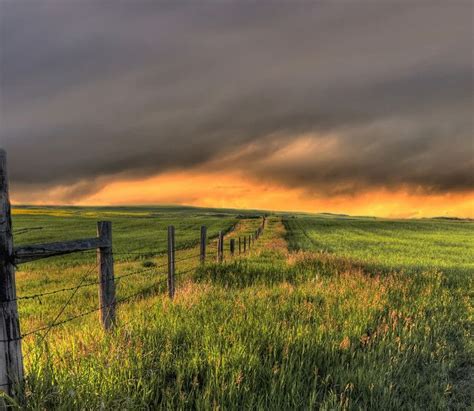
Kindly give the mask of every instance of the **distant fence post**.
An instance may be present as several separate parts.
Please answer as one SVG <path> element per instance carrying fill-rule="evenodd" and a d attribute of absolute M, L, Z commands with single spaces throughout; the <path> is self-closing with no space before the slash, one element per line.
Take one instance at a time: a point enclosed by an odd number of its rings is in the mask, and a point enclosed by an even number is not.
<path fill-rule="evenodd" d="M 242 252 L 241 239 L 241 238 L 239 235 L 238 242 L 239 256 Z"/>
<path fill-rule="evenodd" d="M 235 252 L 235 240 L 233 237 L 230 241 L 230 253 L 232 257 L 234 256 Z"/>
<path fill-rule="evenodd" d="M 218 262 L 222 262 L 224 257 L 224 235 L 222 231 L 219 232 L 218 243 L 218 255 L 217 253 Z"/>
<path fill-rule="evenodd" d="M 115 293 L 114 270 L 114 263 L 112 247 L 112 223 L 108 221 L 97 222 L 97 234 L 104 246 L 97 249 L 97 254 L 99 270 L 99 302 L 101 323 L 105 330 L 109 329 L 115 324 L 116 316 L 116 300 Z"/>
<path fill-rule="evenodd" d="M 175 230 L 174 226 L 169 226 L 168 229 L 168 288 L 169 296 L 172 300 L 174 298 L 175 290 L 175 284 L 174 280 L 175 272 Z"/>
<path fill-rule="evenodd" d="M 6 152 L 0 148 L 0 390 L 4 391 L 13 398 L 20 396 L 20 392 L 23 381 L 23 360 L 21 348 L 21 336 L 18 309 L 16 298 L 15 270 L 13 252 L 13 238 L 11 218 L 11 208 L 10 204 Z M 2 400 L 0 400 L 0 408 L 2 408 Z"/>
<path fill-rule="evenodd" d="M 244 254 L 246 252 L 247 244 L 247 238 L 248 237 L 244 236 L 243 249 Z"/>
<path fill-rule="evenodd" d="M 206 256 L 207 233 L 207 229 L 206 226 L 201 226 L 200 245 L 200 262 L 203 263 L 205 262 Z"/>

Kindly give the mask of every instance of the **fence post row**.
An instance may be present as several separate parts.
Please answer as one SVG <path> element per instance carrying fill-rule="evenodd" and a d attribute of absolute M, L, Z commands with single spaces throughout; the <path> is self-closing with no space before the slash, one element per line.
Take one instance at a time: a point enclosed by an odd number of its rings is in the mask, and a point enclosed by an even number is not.
<path fill-rule="evenodd" d="M 106 245 L 97 249 L 97 255 L 99 270 L 99 302 L 101 325 L 107 330 L 111 328 L 115 323 L 116 319 L 116 302 L 114 274 L 114 263 L 112 247 L 112 223 L 107 221 L 97 222 L 97 233 L 101 243 Z"/>
<path fill-rule="evenodd" d="M 206 255 L 207 235 L 207 230 L 206 226 L 201 226 L 200 243 L 200 262 L 203 263 L 204 263 L 206 259 Z"/>
<path fill-rule="evenodd" d="M 99 268 L 99 307 L 101 324 L 107 331 L 116 323 L 116 294 L 114 276 L 114 262 L 112 244 L 112 223 L 107 221 L 97 222 L 97 238 L 93 238 L 56 243 L 33 245 L 14 248 L 7 174 L 7 162 L 5 150 L 0 149 L 0 329 L 0 390 L 4 391 L 10 396 L 14 398 L 19 396 L 23 381 L 23 360 L 21 348 L 21 336 L 16 293 L 15 274 L 15 265 L 44 258 L 97 248 L 97 261 Z M 173 299 L 175 292 L 175 226 L 168 226 L 168 285 L 169 297 Z M 249 250 L 252 242 L 259 237 L 266 225 L 266 218 L 264 215 L 261 225 L 254 234 L 238 238 L 239 254 L 247 251 L 247 242 Z M 203 264 L 206 258 L 207 228 L 202 225 L 200 244 L 200 260 Z M 220 230 L 218 241 L 218 261 L 222 262 L 224 258 L 224 234 Z M 236 241 L 233 237 L 230 241 L 230 253 L 234 257 L 236 249 Z"/>
<path fill-rule="evenodd" d="M 5 391 L 9 396 L 14 397 L 18 396 L 17 387 L 21 388 L 23 380 L 23 360 L 21 346 L 21 336 L 17 303 L 16 298 L 16 288 L 14 259 L 13 236 L 11 218 L 11 207 L 9 197 L 9 192 L 7 166 L 6 152 L 0 148 L 0 390 Z M 2 405 L 2 400 L 0 400 L 0 408 Z"/>

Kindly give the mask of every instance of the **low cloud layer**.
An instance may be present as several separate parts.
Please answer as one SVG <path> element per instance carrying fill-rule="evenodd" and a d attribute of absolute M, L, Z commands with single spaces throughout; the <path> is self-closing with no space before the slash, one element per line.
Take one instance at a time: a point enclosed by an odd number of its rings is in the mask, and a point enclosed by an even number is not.
<path fill-rule="evenodd" d="M 474 186 L 472 23 L 472 2 L 383 1 L 291 3 L 273 2 L 233 2 L 167 5 L 146 1 L 116 3 L 113 7 L 102 2 L 8 1 L 0 2 L 1 92 L 0 142 L 9 152 L 12 184 L 19 189 L 71 186 L 70 199 L 85 197 L 114 177 L 133 178 L 182 169 L 240 170 L 256 180 L 305 189 L 314 195 L 355 194 L 378 188 L 411 190 L 415 192 L 440 193 L 471 191 Z"/>

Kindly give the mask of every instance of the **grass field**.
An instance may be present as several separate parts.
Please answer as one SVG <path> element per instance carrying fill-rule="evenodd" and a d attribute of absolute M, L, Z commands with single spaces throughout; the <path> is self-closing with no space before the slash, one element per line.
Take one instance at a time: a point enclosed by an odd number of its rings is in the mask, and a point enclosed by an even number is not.
<path fill-rule="evenodd" d="M 431 220 L 395 221 L 305 215 L 296 217 L 273 215 L 269 220 L 267 229 L 248 255 L 218 264 L 211 262 L 199 268 L 192 258 L 178 264 L 178 271 L 189 272 L 178 280 L 176 299 L 171 303 L 160 285 L 145 295 L 119 305 L 119 326 L 108 336 L 101 331 L 96 316 L 84 317 L 51 330 L 44 340 L 39 336 L 24 340 L 27 375 L 26 406 L 31 409 L 381 409 L 469 409 L 471 403 L 473 351 L 471 336 L 472 319 L 473 223 Z M 159 282 L 165 274 L 157 274 L 164 259 L 157 251 L 165 250 L 165 228 L 169 223 L 177 226 L 178 257 L 195 256 L 200 224 L 208 225 L 211 235 L 234 228 L 227 237 L 249 234 L 260 222 L 239 211 L 166 208 L 85 209 L 67 208 L 15 209 L 13 226 L 18 235 L 15 243 L 43 242 L 94 235 L 95 220 L 113 220 L 117 276 L 149 268 L 143 275 L 127 277 L 117 285 L 119 298 Z M 27 295 L 76 284 L 85 271 L 91 279 L 95 276 L 93 256 L 74 255 L 21 266 L 17 276 L 18 295 Z M 69 297 L 69 293 L 19 302 L 23 332 L 51 322 Z M 78 291 L 64 318 L 97 305 L 96 287 Z"/>
<path fill-rule="evenodd" d="M 355 218 L 319 216 L 300 216 L 296 218 L 286 218 L 285 222 L 288 232 L 288 242 L 292 250 L 324 251 L 359 261 L 376 269 L 387 271 L 402 269 L 408 271 L 441 270 L 447 274 L 460 274 L 465 278 L 474 272 L 474 222 L 427 219 L 423 220 L 387 220 L 367 218 Z"/>

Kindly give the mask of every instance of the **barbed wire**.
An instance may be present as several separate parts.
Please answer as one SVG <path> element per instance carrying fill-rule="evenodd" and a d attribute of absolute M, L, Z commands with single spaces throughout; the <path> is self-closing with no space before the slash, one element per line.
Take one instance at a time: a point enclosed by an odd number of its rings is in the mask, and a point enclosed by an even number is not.
<path fill-rule="evenodd" d="M 13 231 L 13 235 L 19 235 L 32 231 L 41 230 L 45 228 L 43 227 L 30 227 L 26 228 L 21 228 L 15 231 Z"/>
<path fill-rule="evenodd" d="M 99 261 L 97 261 L 95 266 L 94 266 L 83 275 L 80 281 L 75 290 L 71 294 L 65 304 L 61 308 L 55 318 L 52 324 L 56 323 L 76 294 L 79 288 L 85 280 L 90 273 L 99 266 Z M 54 327 L 51 324 L 45 331 L 45 332 L 40 338 L 40 343 L 45 340 L 50 331 Z M 42 330 L 37 330 L 25 335 L 20 336 L 19 339 L 25 338 L 25 336 L 39 333 Z"/>
<path fill-rule="evenodd" d="M 1 343 L 20 340 L 45 330 L 49 330 L 58 326 L 63 325 L 67 323 L 76 319 L 84 317 L 93 313 L 109 307 L 113 305 L 125 302 L 131 300 L 131 299 L 147 292 L 154 288 L 167 283 L 168 278 L 164 278 L 159 282 L 138 291 L 120 299 L 116 299 L 113 303 L 100 306 L 75 315 L 71 316 L 66 319 L 61 321 L 57 321 L 58 315 L 52 323 L 38 328 L 22 335 L 20 338 L 7 340 L 0 340 Z M 175 275 L 178 276 L 184 273 L 180 273 Z M 44 340 L 44 338 L 41 338 L 40 342 Z M 29 353 L 25 356 L 27 357 Z"/>
<path fill-rule="evenodd" d="M 6 302 L 4 303 L 11 302 L 21 300 L 40 299 L 43 297 L 58 294 L 58 293 L 70 291 L 78 288 L 78 289 L 109 282 L 112 281 L 118 282 L 122 279 L 134 275 L 142 274 L 149 271 L 162 267 L 167 265 L 161 265 L 163 266 L 152 267 L 138 271 L 136 271 L 111 278 L 104 281 L 95 281 L 86 283 L 79 286 L 68 287 L 47 292 L 18 297 L 15 299 Z"/>
<path fill-rule="evenodd" d="M 100 263 L 96 262 L 82 277 L 80 282 L 76 286 L 59 289 L 43 293 L 25 296 L 10 300 L 2 304 L 3 310 L 5 310 L 4 304 L 18 300 L 35 299 L 63 292 L 72 291 L 71 295 L 63 305 L 54 319 L 52 323 L 36 329 L 27 333 L 23 334 L 18 338 L 6 340 L 0 340 L 1 344 L 19 340 L 38 333 L 45 332 L 40 339 L 40 343 L 45 340 L 51 329 L 72 321 L 86 316 L 115 304 L 126 302 L 155 288 L 166 283 L 168 279 L 164 278 L 159 282 L 138 291 L 127 296 L 116 300 L 111 304 L 98 307 L 67 318 L 61 321 L 58 321 L 61 316 L 69 305 L 79 289 L 86 287 L 103 283 L 102 281 L 95 281 L 84 284 L 85 279 Z M 157 269 L 166 267 L 168 263 L 141 270 L 123 274 L 119 276 L 105 281 L 114 281 L 118 282 L 122 279 L 134 275 L 141 274 L 152 271 L 157 272 Z M 196 270 L 200 266 L 198 265 L 187 270 L 175 273 L 175 278 L 182 276 Z M 176 263 L 196 258 L 202 255 L 196 254 L 173 261 Z M 248 247 L 244 252 L 230 257 L 237 257 L 245 254 L 251 250 Z M 206 258 L 214 255 L 218 256 L 218 253 L 207 253 Z"/>
<path fill-rule="evenodd" d="M 124 278 L 134 275 L 142 274 L 160 268 L 166 267 L 169 263 L 165 263 L 159 265 L 128 273 L 123 274 L 119 276 L 114 277 L 104 281 L 93 281 L 76 286 L 63 288 L 30 295 L 22 296 L 18 297 L 14 299 L 2 302 L 1 304 L 6 304 L 12 302 L 23 300 L 40 299 L 42 297 L 54 295 L 59 293 L 87 287 L 94 285 L 98 285 L 106 282 L 113 281 L 118 282 Z M 175 263 L 177 263 L 195 258 L 200 257 L 200 254 L 196 254 L 191 256 L 175 260 Z M 94 268 L 98 267 L 97 263 Z"/>

